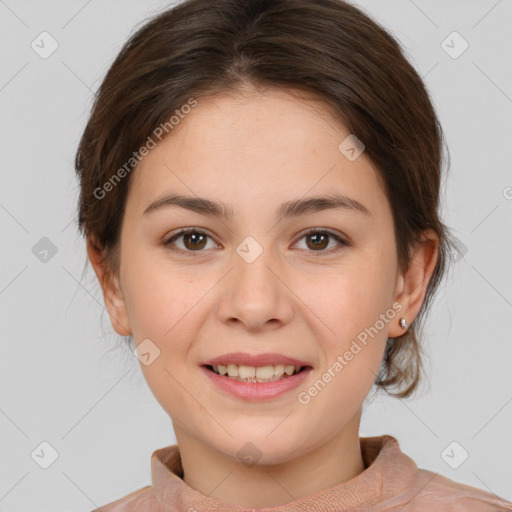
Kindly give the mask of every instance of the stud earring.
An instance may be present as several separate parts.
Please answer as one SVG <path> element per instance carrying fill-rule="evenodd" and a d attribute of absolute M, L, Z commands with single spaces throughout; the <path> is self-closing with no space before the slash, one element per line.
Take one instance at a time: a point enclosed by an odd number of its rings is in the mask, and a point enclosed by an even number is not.
<path fill-rule="evenodd" d="M 409 329 L 408 328 L 408 325 L 405 319 L 406 318 L 401 318 L 400 321 L 400 326 L 405 330 Z"/>

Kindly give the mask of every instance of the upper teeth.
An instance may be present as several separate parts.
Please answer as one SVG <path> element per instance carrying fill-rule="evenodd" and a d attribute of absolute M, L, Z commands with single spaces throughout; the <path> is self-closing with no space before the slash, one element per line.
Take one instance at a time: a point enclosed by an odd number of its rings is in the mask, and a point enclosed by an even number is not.
<path fill-rule="evenodd" d="M 231 364 L 226 365 L 214 365 L 213 368 L 215 372 L 221 375 L 227 375 L 230 377 L 238 377 L 242 379 L 253 379 L 251 378 L 264 379 L 280 378 L 285 374 L 289 376 L 292 375 L 300 370 L 301 366 L 287 365 L 280 364 L 274 365 L 270 365 L 259 367 Z"/>

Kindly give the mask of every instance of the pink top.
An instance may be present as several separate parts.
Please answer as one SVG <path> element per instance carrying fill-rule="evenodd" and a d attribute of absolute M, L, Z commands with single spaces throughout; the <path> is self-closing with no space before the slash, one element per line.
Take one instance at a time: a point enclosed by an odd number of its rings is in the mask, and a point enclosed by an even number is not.
<path fill-rule="evenodd" d="M 374 512 L 412 512 L 427 511 L 443 512 L 512 511 L 512 503 L 482 490 L 455 482 L 437 473 L 418 468 L 414 461 L 401 451 L 397 439 L 389 435 L 374 437 L 360 437 L 360 441 L 365 470 L 353 479 L 311 495 L 283 505 L 268 508 L 250 509 L 208 497 L 193 489 L 182 480 L 183 473 L 178 445 L 169 446 L 155 451 L 151 458 L 152 486 L 145 487 L 93 512 L 282 512 L 339 512 L 343 511 Z"/>

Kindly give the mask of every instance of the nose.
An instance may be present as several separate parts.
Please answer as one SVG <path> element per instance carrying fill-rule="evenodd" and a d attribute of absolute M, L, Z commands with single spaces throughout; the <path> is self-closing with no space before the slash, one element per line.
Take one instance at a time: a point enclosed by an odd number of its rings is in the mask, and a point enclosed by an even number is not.
<path fill-rule="evenodd" d="M 249 331 L 261 331 L 275 329 L 290 322 L 294 312 L 292 299 L 293 294 L 287 285 L 284 267 L 270 250 L 262 248 L 262 252 L 255 259 L 247 257 L 243 250 L 233 253 L 233 267 L 221 284 L 221 291 L 217 311 L 220 322 L 232 324 L 239 324 Z M 254 251 L 254 247 L 248 249 Z"/>

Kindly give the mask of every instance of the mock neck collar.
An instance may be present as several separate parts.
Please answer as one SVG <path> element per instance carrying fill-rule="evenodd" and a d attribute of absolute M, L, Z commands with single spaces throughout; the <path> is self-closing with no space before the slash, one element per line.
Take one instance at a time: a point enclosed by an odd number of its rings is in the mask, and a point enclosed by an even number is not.
<path fill-rule="evenodd" d="M 348 481 L 280 506 L 254 509 L 244 507 L 209 497 L 193 489 L 182 480 L 183 470 L 178 445 L 171 445 L 153 452 L 151 459 L 152 486 L 162 505 L 162 511 L 187 510 L 192 507 L 197 512 L 291 512 L 303 511 L 314 512 L 333 512 L 348 511 L 360 506 L 380 503 L 385 499 L 394 496 L 411 485 L 417 466 L 413 460 L 401 451 L 397 439 L 389 435 L 372 437 L 359 437 L 364 465 L 366 469 L 361 473 Z"/>

